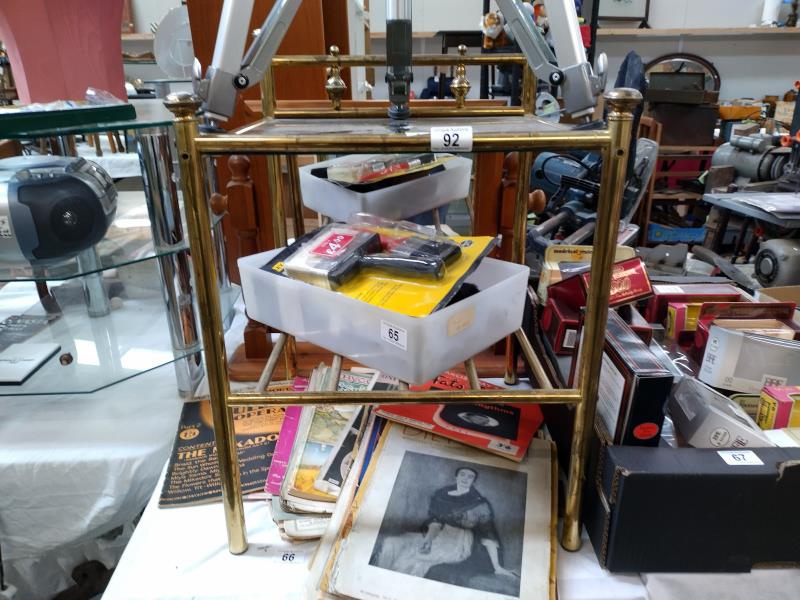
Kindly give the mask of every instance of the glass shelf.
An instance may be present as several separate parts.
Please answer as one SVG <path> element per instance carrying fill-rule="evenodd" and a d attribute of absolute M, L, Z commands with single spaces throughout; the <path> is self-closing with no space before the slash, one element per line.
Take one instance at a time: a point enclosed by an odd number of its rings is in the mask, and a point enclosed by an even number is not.
<path fill-rule="evenodd" d="M 465 119 L 461 117 L 421 118 L 411 118 L 401 121 L 395 121 L 388 118 L 381 119 L 365 118 L 313 119 L 267 119 L 239 128 L 231 133 L 244 137 L 254 136 L 261 137 L 310 137 L 312 142 L 318 136 L 340 135 L 421 137 L 430 136 L 431 126 L 458 126 L 471 125 L 474 137 L 481 135 L 527 136 L 551 132 L 570 131 L 572 127 L 552 122 L 533 116 L 516 115 L 497 117 L 474 117 Z"/>
<path fill-rule="evenodd" d="M 280 118 L 262 120 L 230 132 L 201 135 L 196 140 L 197 148 L 204 154 L 268 153 L 290 154 L 404 152 L 430 151 L 433 127 L 471 127 L 472 152 L 526 151 L 546 148 L 555 149 L 577 147 L 588 149 L 606 147 L 610 143 L 609 133 L 602 121 L 583 125 L 566 125 L 552 122 L 530 115 L 459 117 L 419 117 L 397 122 L 387 118 L 361 118 L 344 113 L 336 118 Z"/>
<path fill-rule="evenodd" d="M 156 248 L 153 242 L 151 229 L 144 192 L 119 192 L 115 219 L 104 238 L 95 246 L 99 259 L 99 266 L 89 267 L 81 264 L 77 257 L 72 258 L 55 265 L 34 268 L 29 264 L 11 264 L 0 262 L 0 282 L 9 281 L 64 280 L 140 262 L 159 256 L 174 254 L 188 249 L 188 244 L 184 242 L 164 248 Z"/>
<path fill-rule="evenodd" d="M 87 123 L 51 128 L 44 126 L 29 130 L 4 133 L 3 137 L 13 139 L 27 139 L 81 134 L 112 131 L 131 130 L 170 126 L 172 125 L 174 117 L 164 105 L 162 99 L 145 100 L 130 100 L 136 112 L 136 119 L 94 123 Z M 42 111 L 40 120 L 45 124 L 47 119 L 47 113 Z"/>
<path fill-rule="evenodd" d="M 236 303 L 239 299 L 241 295 L 241 287 L 235 284 L 231 284 L 226 287 L 220 289 L 220 310 L 225 328 L 227 330 L 235 316 L 236 308 Z"/>
<path fill-rule="evenodd" d="M 14 342 L 30 342 L 53 343 L 60 345 L 60 350 L 21 385 L 0 385 L 0 396 L 81 393 L 93 392 L 200 351 L 199 342 L 184 350 L 176 351 L 173 347 L 157 261 L 132 263 L 116 270 L 103 272 L 102 285 L 111 299 L 111 310 L 106 316 L 90 318 L 80 281 L 72 280 L 50 285 L 50 299 L 45 302 L 53 319 L 28 337 L 4 329 L 3 321 L 13 316 L 43 317 L 48 316 L 34 282 L 10 282 L 0 286 L 0 349 Z"/>

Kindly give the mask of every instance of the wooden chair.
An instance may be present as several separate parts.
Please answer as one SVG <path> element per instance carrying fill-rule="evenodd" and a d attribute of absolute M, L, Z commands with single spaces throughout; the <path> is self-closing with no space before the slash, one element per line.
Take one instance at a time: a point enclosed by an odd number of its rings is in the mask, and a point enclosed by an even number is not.
<path fill-rule="evenodd" d="M 647 191 L 638 210 L 636 221 L 640 228 L 640 233 L 639 244 L 643 246 L 647 245 L 648 234 L 648 230 L 650 222 L 656 178 L 656 170 L 654 169 L 647 186 Z M 662 128 L 662 124 L 651 117 L 642 116 L 640 120 L 637 138 L 645 138 L 653 140 L 660 145 L 661 141 Z"/>

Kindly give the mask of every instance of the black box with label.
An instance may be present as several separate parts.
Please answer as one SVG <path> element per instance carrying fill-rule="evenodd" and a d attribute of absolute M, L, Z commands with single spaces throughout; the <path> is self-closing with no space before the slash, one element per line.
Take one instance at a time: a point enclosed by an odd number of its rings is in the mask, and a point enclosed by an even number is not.
<path fill-rule="evenodd" d="M 611 435 L 612 442 L 619 444 L 654 446 L 658 444 L 665 414 L 666 404 L 673 382 L 673 375 L 630 328 L 617 313 L 612 310 L 608 314 L 604 349 L 598 394 L 597 415 Z M 578 372 L 571 372 L 570 377 L 570 387 L 578 384 Z M 574 355 L 578 357 L 581 335 Z M 573 359 L 573 371 L 577 371 L 577 361 Z"/>
<path fill-rule="evenodd" d="M 748 572 L 755 565 L 800 562 L 800 448 L 705 449 L 660 447 L 648 448 L 599 444 L 597 437 L 594 460 L 585 491 L 584 514 L 585 524 L 600 564 L 612 572 Z"/>

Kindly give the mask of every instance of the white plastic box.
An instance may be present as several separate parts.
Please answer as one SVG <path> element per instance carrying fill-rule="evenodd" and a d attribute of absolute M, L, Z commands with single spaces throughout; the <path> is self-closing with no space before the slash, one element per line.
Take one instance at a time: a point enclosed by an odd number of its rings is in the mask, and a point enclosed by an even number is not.
<path fill-rule="evenodd" d="M 457 155 L 444 163 L 444 170 L 416 179 L 370 192 L 355 192 L 330 181 L 312 175 L 310 170 L 331 165 L 336 159 L 325 161 L 304 166 L 299 169 L 301 191 L 304 205 L 335 220 L 344 221 L 353 213 L 364 212 L 391 219 L 404 219 L 463 198 L 468 197 L 471 174 L 472 160 Z"/>
<path fill-rule="evenodd" d="M 242 288 L 248 314 L 250 318 L 373 368 L 413 384 L 423 383 L 491 346 L 521 326 L 529 270 L 527 266 L 486 258 L 468 278 L 480 291 L 472 296 L 422 318 L 408 316 L 367 304 L 341 294 L 261 270 L 280 249 L 238 259 Z"/>

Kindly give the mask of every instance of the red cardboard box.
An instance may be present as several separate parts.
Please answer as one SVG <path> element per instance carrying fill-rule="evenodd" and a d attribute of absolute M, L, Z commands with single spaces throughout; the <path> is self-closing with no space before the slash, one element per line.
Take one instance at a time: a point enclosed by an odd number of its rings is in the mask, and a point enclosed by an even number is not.
<path fill-rule="evenodd" d="M 649 346 L 653 339 L 653 328 L 644 318 L 638 310 L 631 305 L 618 307 L 617 311 L 620 316 L 635 334 L 648 346 Z"/>
<path fill-rule="evenodd" d="M 701 302 L 743 302 L 747 300 L 737 287 L 727 284 L 685 284 L 681 285 L 652 285 L 653 296 L 648 304 L 644 317 L 650 323 L 663 323 L 667 315 L 667 307 L 670 302 L 696 303 Z"/>
<path fill-rule="evenodd" d="M 653 296 L 653 287 L 648 276 L 644 262 L 641 258 L 637 257 L 615 263 L 613 266 L 610 289 L 609 307 L 614 307 L 635 302 Z M 580 276 L 587 294 L 591 276 L 591 272 L 584 272 Z"/>
<path fill-rule="evenodd" d="M 614 307 L 634 302 L 652 296 L 652 286 L 641 258 L 637 257 L 615 263 L 613 269 L 610 290 L 609 307 Z M 578 312 L 586 303 L 591 274 L 587 271 L 580 274 L 550 285 L 547 292 L 548 298 L 560 301 L 566 306 Z"/>
<path fill-rule="evenodd" d="M 556 355 L 572 355 L 576 344 L 581 317 L 581 312 L 575 310 L 559 300 L 549 297 L 542 312 L 541 327 Z M 653 338 L 653 329 L 640 313 L 631 305 L 623 305 L 616 310 L 623 320 L 644 343 L 649 346 Z"/>
<path fill-rule="evenodd" d="M 696 331 L 699 314 L 702 303 L 697 303 L 669 302 L 667 308 L 667 325 L 666 334 L 668 338 L 678 341 L 684 333 L 692 333 Z"/>
<path fill-rule="evenodd" d="M 758 319 L 773 319 L 779 321 L 795 331 L 794 339 L 800 339 L 800 326 L 793 322 L 793 317 L 796 305 L 791 302 L 757 303 L 744 302 L 709 302 L 702 305 L 698 319 L 692 349 L 692 355 L 701 362 L 709 333 L 709 329 L 715 320 L 722 319 L 741 319 L 745 320 Z"/>
<path fill-rule="evenodd" d="M 558 355 L 572 355 L 577 339 L 577 334 L 581 313 L 562 302 L 549 297 L 542 312 L 541 321 L 541 327 L 553 350 Z"/>

